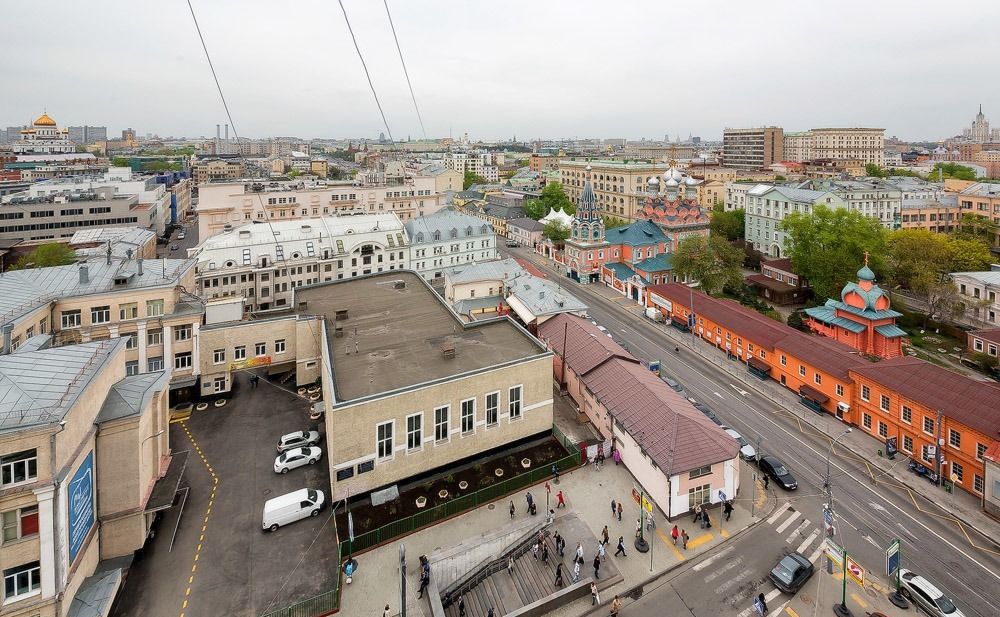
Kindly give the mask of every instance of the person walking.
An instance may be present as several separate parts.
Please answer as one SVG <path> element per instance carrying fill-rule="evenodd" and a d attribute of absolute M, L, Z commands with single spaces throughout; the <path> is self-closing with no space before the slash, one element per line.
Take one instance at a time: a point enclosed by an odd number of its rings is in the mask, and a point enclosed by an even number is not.
<path fill-rule="evenodd" d="M 592 606 L 596 605 L 599 601 L 599 596 L 597 587 L 595 582 L 592 582 L 590 586 L 590 590 L 592 598 Z M 383 617 L 388 617 L 387 615 Z"/>
<path fill-rule="evenodd" d="M 763 615 L 767 615 L 768 611 L 765 597 L 763 593 L 759 593 L 757 598 L 763 610 Z"/>
<path fill-rule="evenodd" d="M 711 528 L 711 523 L 707 507 L 702 510 L 702 518 L 703 528 Z"/>
<path fill-rule="evenodd" d="M 390 608 L 389 604 L 386 604 L 383 613 L 383 617 L 390 617 Z"/>
<path fill-rule="evenodd" d="M 609 543 L 609 530 L 607 525 L 605 525 L 602 530 L 603 544 L 606 545 Z"/>
<path fill-rule="evenodd" d="M 423 597 L 421 596 L 427 588 L 429 584 L 429 571 L 425 570 L 421 571 L 418 593 L 418 599 Z"/>
<path fill-rule="evenodd" d="M 611 617 L 618 617 L 622 605 L 620 600 L 617 594 L 613 598 L 610 609 L 610 613 Z"/>
<path fill-rule="evenodd" d="M 563 564 L 558 562 L 556 570 L 554 585 L 560 588 L 564 585 L 563 576 Z"/>
<path fill-rule="evenodd" d="M 701 504 L 698 504 L 695 509 L 694 513 L 694 517 L 692 521 L 692 523 L 699 522 L 699 520 L 701 516 L 702 508 Z"/>
<path fill-rule="evenodd" d="M 494 609 L 491 605 L 488 609 L 487 616 L 488 617 L 495 617 Z"/>
<path fill-rule="evenodd" d="M 464 595 L 460 596 L 458 605 L 459 611 L 459 617 L 465 617 L 465 610 Z"/>
<path fill-rule="evenodd" d="M 637 518 L 636 525 L 635 536 L 637 539 L 640 535 L 642 527 L 641 520 L 641 518 Z"/>
<path fill-rule="evenodd" d="M 581 565 L 583 560 L 581 556 L 580 558 L 574 560 L 574 569 L 572 579 L 572 583 L 579 582 Z"/>
<path fill-rule="evenodd" d="M 605 546 L 605 542 L 599 542 L 597 548 L 597 555 L 601 561 L 604 561 L 606 557 Z"/>
<path fill-rule="evenodd" d="M 539 545 L 536 541 L 536 543 L 534 543 L 532 547 L 532 551 L 534 559 L 538 560 L 539 549 Z"/>
<path fill-rule="evenodd" d="M 556 550 L 559 555 L 563 557 L 563 551 L 564 541 L 562 537 L 557 531 L 554 535 L 554 541 Z"/>
<path fill-rule="evenodd" d="M 556 495 L 557 501 L 556 508 L 566 507 L 565 499 L 564 498 L 564 494 L 562 490 L 559 490 Z"/>
<path fill-rule="evenodd" d="M 611 501 L 611 511 L 613 519 L 616 515 L 617 511 L 617 506 L 616 502 L 613 498 Z"/>
<path fill-rule="evenodd" d="M 533 497 L 530 492 L 527 492 L 526 495 L 527 509 L 528 513 L 530 513 L 532 508 L 533 502 Z"/>
<path fill-rule="evenodd" d="M 507 568 L 510 575 L 513 577 L 514 561 L 514 560 L 513 555 L 509 556 Z"/>
<path fill-rule="evenodd" d="M 680 533 L 677 529 L 677 525 L 674 525 L 674 528 L 670 530 L 670 539 L 674 541 L 674 546 L 677 546 L 677 538 L 680 537 Z"/>
<path fill-rule="evenodd" d="M 617 557 L 620 553 L 622 556 L 627 556 L 625 549 L 623 536 L 619 537 L 616 553 L 613 555 Z"/>
<path fill-rule="evenodd" d="M 617 509 L 617 513 L 618 521 L 621 522 L 622 520 L 623 511 L 623 507 L 621 503 L 618 503 Z"/>
<path fill-rule="evenodd" d="M 542 546 L 541 555 L 541 559 L 543 563 L 547 563 L 548 555 L 548 551 L 547 544 L 543 544 Z"/>
<path fill-rule="evenodd" d="M 689 541 L 689 536 L 686 531 L 687 530 L 682 530 L 681 532 L 682 544 L 682 548 L 687 551 L 688 539 Z"/>
<path fill-rule="evenodd" d="M 727 522 L 731 519 L 730 518 L 733 511 L 733 507 L 732 500 L 725 501 L 724 507 L 725 519 Z"/>
<path fill-rule="evenodd" d="M 763 474 L 763 478 L 764 488 L 765 491 L 768 490 L 769 481 L 769 477 L 765 474 Z"/>
<path fill-rule="evenodd" d="M 513 520 L 515 515 L 515 507 L 513 502 L 512 500 L 510 501 L 509 512 L 511 520 Z"/>
<path fill-rule="evenodd" d="M 595 579 L 599 579 L 599 571 L 601 564 L 601 560 L 599 556 L 595 556 L 593 563 L 594 575 Z"/>
<path fill-rule="evenodd" d="M 579 559 L 578 560 L 583 558 L 584 551 L 582 545 L 579 541 L 576 550 L 576 559 Z"/>

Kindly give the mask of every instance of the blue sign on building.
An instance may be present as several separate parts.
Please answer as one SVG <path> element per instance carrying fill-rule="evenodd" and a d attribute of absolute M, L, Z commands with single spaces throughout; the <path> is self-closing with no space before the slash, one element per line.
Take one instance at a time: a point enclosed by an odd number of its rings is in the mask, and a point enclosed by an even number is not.
<path fill-rule="evenodd" d="M 73 476 L 68 486 L 68 508 L 69 564 L 73 563 L 84 542 L 95 523 L 94 498 L 94 485 L 93 450 L 86 457 Z"/>

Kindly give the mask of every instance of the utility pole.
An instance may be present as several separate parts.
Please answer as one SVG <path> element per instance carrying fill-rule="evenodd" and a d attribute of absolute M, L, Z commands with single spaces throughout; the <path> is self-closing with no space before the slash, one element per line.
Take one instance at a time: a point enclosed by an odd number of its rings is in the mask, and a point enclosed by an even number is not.
<path fill-rule="evenodd" d="M 827 524 L 827 535 L 831 537 L 835 536 L 836 530 L 834 523 L 834 501 L 831 482 L 831 457 L 836 444 L 840 439 L 851 433 L 852 429 L 848 427 L 845 431 L 832 441 L 827 458 L 827 470 L 824 485 L 827 495 L 827 502 L 824 513 L 824 519 Z M 852 617 L 852 613 L 846 604 L 847 574 L 847 555 L 846 548 L 843 548 L 841 557 L 843 570 L 842 595 L 841 603 L 834 606 L 834 613 L 840 617 Z M 828 556 L 828 568 L 832 565 Z"/>

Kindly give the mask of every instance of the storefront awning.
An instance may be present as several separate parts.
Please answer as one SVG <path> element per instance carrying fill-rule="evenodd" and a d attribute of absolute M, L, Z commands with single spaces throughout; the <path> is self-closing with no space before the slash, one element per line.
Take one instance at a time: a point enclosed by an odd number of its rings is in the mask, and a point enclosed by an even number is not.
<path fill-rule="evenodd" d="M 825 403 L 829 401 L 829 397 L 821 392 L 807 385 L 802 385 L 799 389 L 800 396 L 821 404 Z"/>
<path fill-rule="evenodd" d="M 751 367 L 759 371 L 766 373 L 770 371 L 771 367 L 765 362 L 753 356 L 747 357 L 747 364 Z"/>
<path fill-rule="evenodd" d="M 143 512 L 153 512 L 169 508 L 173 503 L 174 496 L 177 491 L 185 469 L 188 457 L 190 451 L 173 452 L 166 474 L 156 481 Z"/>

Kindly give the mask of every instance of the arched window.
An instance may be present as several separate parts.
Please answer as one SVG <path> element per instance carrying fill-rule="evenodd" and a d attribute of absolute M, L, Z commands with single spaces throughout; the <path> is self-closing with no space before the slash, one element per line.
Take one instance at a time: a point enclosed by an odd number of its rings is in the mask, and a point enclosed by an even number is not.
<path fill-rule="evenodd" d="M 416 240 L 418 243 L 422 243 L 424 241 L 424 237 L 422 232 L 418 232 L 416 236 Z"/>
<path fill-rule="evenodd" d="M 470 226 L 468 226 L 465 231 L 465 235 L 468 237 L 473 235 L 473 228 Z"/>
<path fill-rule="evenodd" d="M 433 235 L 435 241 L 439 241 L 441 238 L 441 234 L 439 230 L 436 230 Z"/>
<path fill-rule="evenodd" d="M 450 238 L 457 238 L 458 234 L 458 230 L 456 228 L 452 228 L 450 231 Z"/>
<path fill-rule="evenodd" d="M 485 234 L 486 232 L 487 234 L 489 230 L 489 226 L 484 224 L 481 228 L 481 232 Z"/>

